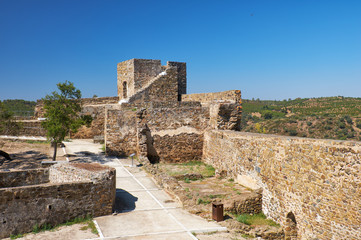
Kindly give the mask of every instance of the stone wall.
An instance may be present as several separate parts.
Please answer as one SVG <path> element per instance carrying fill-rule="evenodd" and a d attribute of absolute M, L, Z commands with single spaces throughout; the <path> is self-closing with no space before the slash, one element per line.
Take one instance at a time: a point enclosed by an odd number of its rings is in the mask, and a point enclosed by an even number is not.
<path fill-rule="evenodd" d="M 239 90 L 231 90 L 222 92 L 205 93 L 189 94 L 185 94 L 181 95 L 182 101 L 195 101 L 203 103 L 208 103 L 216 101 L 224 102 L 228 102 L 241 104 L 241 91 Z"/>
<path fill-rule="evenodd" d="M 79 100 L 82 107 L 88 105 L 110 104 L 114 104 L 119 102 L 119 97 L 97 97 L 95 98 L 82 98 Z M 35 107 L 34 114 L 34 118 L 36 119 L 45 117 L 44 116 L 44 105 L 42 100 L 37 100 L 37 103 Z"/>
<path fill-rule="evenodd" d="M 19 128 L 17 134 L 17 135 L 22 136 L 46 136 L 46 132 L 45 129 L 42 128 L 41 123 L 43 121 L 39 120 L 17 120 L 15 121 L 19 124 Z M 9 135 L 5 132 L 0 132 L 0 135 Z"/>
<path fill-rule="evenodd" d="M 177 68 L 177 72 L 178 90 L 178 101 L 181 101 L 182 99 L 182 94 L 186 94 L 187 90 L 187 76 L 186 67 L 186 63 L 182 62 L 176 62 L 168 61 L 167 63 L 167 67 L 168 67 L 172 66 Z"/>
<path fill-rule="evenodd" d="M 35 185 L 49 182 L 49 170 L 47 169 L 32 169 L 28 170 L 21 170 L 6 172 L 0 172 L 0 188 L 9 187 L 14 187 L 31 185 Z"/>
<path fill-rule="evenodd" d="M 142 115 L 141 127 L 146 125 L 150 132 L 151 138 L 149 141 L 153 141 L 154 152 L 151 154 L 153 158 L 159 158 L 160 161 L 173 162 L 184 162 L 192 160 L 200 160 L 202 155 L 203 143 L 203 136 L 204 132 L 209 126 L 209 121 L 210 117 L 209 112 L 209 108 L 199 106 L 190 106 L 179 103 L 177 107 L 148 108 Z"/>
<path fill-rule="evenodd" d="M 148 84 L 144 86 L 136 92 L 131 96 L 129 98 L 129 102 L 132 103 L 158 102 L 169 101 L 178 101 L 178 86 L 177 67 L 168 67 L 164 72 L 148 82 Z"/>
<path fill-rule="evenodd" d="M 138 143 L 137 135 L 136 108 L 131 108 L 122 110 L 110 109 L 106 111 L 105 130 L 105 138 L 106 154 L 109 155 L 124 156 L 128 156 L 133 153 L 137 153 L 138 151 L 137 143 Z"/>
<path fill-rule="evenodd" d="M 186 63 L 176 62 L 167 62 L 167 66 L 162 66 L 160 60 L 144 59 L 133 59 L 118 63 L 117 68 L 117 75 L 118 95 L 120 99 L 126 99 L 130 97 L 140 91 L 145 89 L 154 79 L 165 71 L 170 68 L 175 68 L 175 72 L 174 74 L 176 78 L 174 79 L 177 85 L 177 100 L 180 101 L 181 99 L 181 94 L 186 94 Z M 164 89 L 164 84 L 156 86 Z M 159 98 L 163 95 L 158 95 Z M 157 89 L 153 89 L 153 91 Z"/>
<path fill-rule="evenodd" d="M 162 72 L 163 68 L 162 68 L 160 60 L 142 59 L 131 59 L 117 64 L 117 75 L 118 95 L 120 99 L 125 99 L 134 94 L 140 89 L 141 89 L 152 79 Z"/>
<path fill-rule="evenodd" d="M 115 97 L 103 97 L 85 98 L 81 98 L 80 101 L 82 106 L 89 105 L 109 104 L 115 104 L 119 102 L 119 97 L 117 96 Z"/>
<path fill-rule="evenodd" d="M 117 103 L 115 104 L 110 104 L 90 105 L 86 105 L 82 106 L 82 109 L 80 115 L 88 115 L 92 117 L 92 121 L 90 127 L 82 126 L 82 127 L 78 129 L 78 132 L 71 135 L 72 138 L 83 139 L 81 138 L 89 139 L 91 138 L 104 139 L 105 119 L 105 115 L 106 109 L 109 109 L 116 108 L 120 105 Z"/>
<path fill-rule="evenodd" d="M 41 226 L 45 224 L 55 225 L 79 217 L 84 217 L 87 215 L 98 216 L 111 214 L 115 198 L 115 170 L 110 168 L 95 164 L 82 164 L 61 164 L 55 165 L 49 169 L 50 182 L 42 184 L 18 187 L 12 187 L 0 188 L 0 238 L 8 237 L 12 234 L 14 235 L 31 231 L 35 225 Z M 8 174 L 13 174 L 9 171 Z"/>
<path fill-rule="evenodd" d="M 241 123 L 242 109 L 237 103 L 211 103 L 209 104 L 210 112 L 210 128 L 214 129 L 227 130 L 232 130 L 239 131 L 241 127 Z"/>
<path fill-rule="evenodd" d="M 184 103 L 179 102 L 165 103 L 151 104 L 145 108 L 128 105 L 122 105 L 122 109 L 116 110 L 108 110 L 106 122 L 106 153 L 112 155 L 128 155 L 132 153 L 138 153 L 138 155 L 146 155 L 150 158 L 159 161 L 175 162 L 182 161 L 197 160 L 201 159 L 203 144 L 203 133 L 209 126 L 209 108 L 203 107 L 198 103 Z"/>
<path fill-rule="evenodd" d="M 360 207 L 361 203 L 360 159 L 361 143 L 345 141 L 311 139 L 247 133 L 215 130 L 205 133 L 204 152 L 204 160 L 215 167 L 219 171 L 227 171 L 230 176 L 237 178 L 243 184 L 252 188 L 259 187 L 263 189 L 263 210 L 266 215 L 285 226 L 286 237 L 297 234 L 300 239 L 361 239 L 361 231 L 360 227 L 361 217 Z"/>

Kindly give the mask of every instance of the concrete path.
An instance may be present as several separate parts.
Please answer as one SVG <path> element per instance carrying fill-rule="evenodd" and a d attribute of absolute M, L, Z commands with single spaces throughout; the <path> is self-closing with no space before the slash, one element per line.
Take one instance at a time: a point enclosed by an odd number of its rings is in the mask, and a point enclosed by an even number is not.
<path fill-rule="evenodd" d="M 186 239 L 197 239 L 192 233 L 199 233 L 219 231 L 224 231 L 227 229 L 222 227 L 215 222 L 209 222 L 196 215 L 193 215 L 182 209 L 180 204 L 176 202 L 165 192 L 156 185 L 151 177 L 139 167 L 136 166 L 137 162 L 132 166 L 132 159 L 122 159 L 107 157 L 99 153 L 101 148 L 101 144 L 93 144 L 88 140 L 74 140 L 71 142 L 65 143 L 67 152 L 76 156 L 77 161 L 90 162 L 97 162 L 116 168 L 116 202 L 115 207 L 116 215 L 105 216 L 94 218 L 95 222 L 99 229 L 100 239 L 175 239 L 179 240 Z M 69 160 L 73 161 L 74 157 Z"/>

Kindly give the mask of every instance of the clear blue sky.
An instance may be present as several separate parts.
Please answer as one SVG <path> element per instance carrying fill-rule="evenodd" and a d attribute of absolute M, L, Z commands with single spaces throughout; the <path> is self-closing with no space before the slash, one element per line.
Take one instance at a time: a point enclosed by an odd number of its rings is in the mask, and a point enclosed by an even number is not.
<path fill-rule="evenodd" d="M 242 0 L 229 1 L 193 0 L 187 1 L 125 0 L 0 0 L 0 99 L 19 99 L 36 100 L 56 89 L 56 83 L 70 80 L 83 92 L 83 97 L 102 96 L 116 96 L 116 63 L 133 58 L 161 59 L 164 65 L 167 61 L 187 61 L 188 81 L 188 93 L 207 92 L 240 89 L 244 98 L 281 99 L 301 97 L 341 96 L 361 97 L 361 0 Z"/>

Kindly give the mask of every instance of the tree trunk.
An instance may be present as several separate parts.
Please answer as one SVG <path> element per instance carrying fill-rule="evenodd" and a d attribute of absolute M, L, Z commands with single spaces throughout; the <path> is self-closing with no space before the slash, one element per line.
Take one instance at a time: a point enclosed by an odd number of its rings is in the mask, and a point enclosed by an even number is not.
<path fill-rule="evenodd" d="M 13 160 L 11 159 L 9 154 L 5 152 L 0 150 L 0 156 L 6 157 L 4 158 L 7 160 Z"/>
<path fill-rule="evenodd" d="M 54 151 L 53 160 L 54 162 L 56 160 L 57 150 L 57 142 L 55 142 L 53 143 L 54 147 Z"/>

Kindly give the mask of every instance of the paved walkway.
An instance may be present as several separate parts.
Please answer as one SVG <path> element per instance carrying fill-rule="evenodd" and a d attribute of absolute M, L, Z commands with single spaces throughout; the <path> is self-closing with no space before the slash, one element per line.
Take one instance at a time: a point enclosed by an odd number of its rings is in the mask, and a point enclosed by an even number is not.
<path fill-rule="evenodd" d="M 99 153 L 101 148 L 101 144 L 94 144 L 87 140 L 73 140 L 73 142 L 65 143 L 68 154 L 73 154 L 78 161 L 98 162 L 116 168 L 116 200 L 115 209 L 119 214 L 94 218 L 95 222 L 99 229 L 100 239 L 174 239 L 178 240 L 187 239 L 197 239 L 192 233 L 196 233 L 220 231 L 225 231 L 226 229 L 215 222 L 209 222 L 196 215 L 193 215 L 182 209 L 180 204 L 176 202 L 166 193 L 161 189 L 159 189 L 150 176 L 139 167 L 135 166 L 137 162 L 132 166 L 132 159 L 122 159 L 107 157 Z"/>

